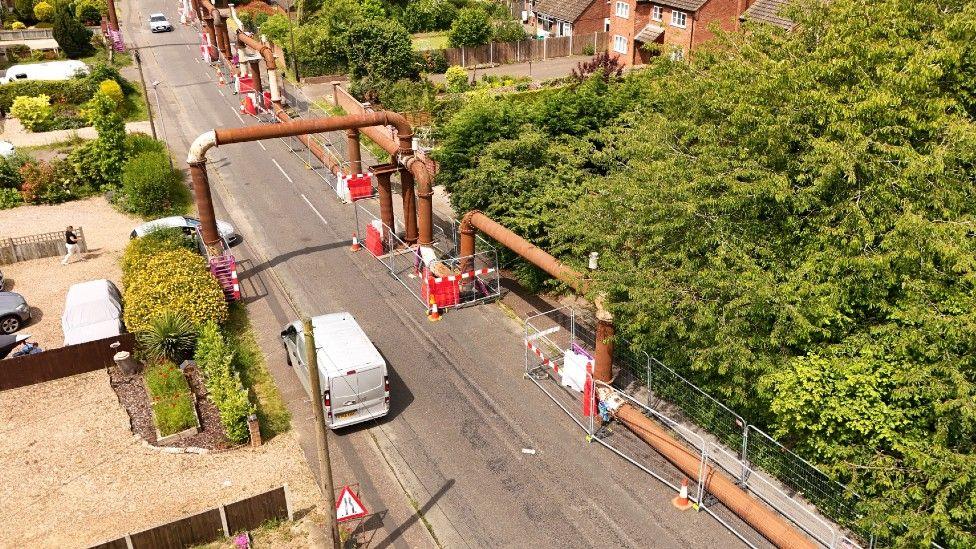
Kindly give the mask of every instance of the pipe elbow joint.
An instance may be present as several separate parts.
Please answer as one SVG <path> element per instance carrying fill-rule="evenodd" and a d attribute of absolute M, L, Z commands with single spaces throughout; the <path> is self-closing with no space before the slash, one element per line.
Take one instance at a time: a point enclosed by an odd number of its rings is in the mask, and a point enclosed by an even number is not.
<path fill-rule="evenodd" d="M 216 133 L 215 130 L 210 130 L 197 137 L 190 146 L 187 158 L 187 163 L 191 165 L 206 162 L 206 154 L 209 149 L 217 145 Z"/>
<path fill-rule="evenodd" d="M 472 220 L 475 215 L 483 213 L 479 210 L 471 210 L 462 217 L 460 225 L 460 229 L 461 233 L 466 234 L 474 234 L 475 228 Z"/>

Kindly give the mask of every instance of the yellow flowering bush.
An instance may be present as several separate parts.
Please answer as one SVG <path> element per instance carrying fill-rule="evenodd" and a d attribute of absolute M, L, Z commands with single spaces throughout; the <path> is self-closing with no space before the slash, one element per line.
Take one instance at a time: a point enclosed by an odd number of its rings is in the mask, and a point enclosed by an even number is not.
<path fill-rule="evenodd" d="M 167 312 L 183 317 L 199 327 L 211 321 L 220 324 L 226 320 L 228 312 L 224 295 L 217 281 L 210 273 L 203 258 L 189 249 L 176 249 L 161 252 L 147 258 L 141 266 L 128 273 L 124 292 L 124 319 L 128 330 L 137 333 L 146 330 L 153 318 Z"/>

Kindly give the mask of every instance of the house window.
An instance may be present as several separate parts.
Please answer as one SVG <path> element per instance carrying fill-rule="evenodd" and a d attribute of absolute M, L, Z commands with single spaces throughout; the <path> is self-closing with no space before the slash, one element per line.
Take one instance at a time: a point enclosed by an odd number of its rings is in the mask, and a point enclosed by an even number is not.
<path fill-rule="evenodd" d="M 655 21 L 662 21 L 662 14 L 663 10 L 661 6 L 656 5 L 652 7 L 651 19 Z"/>
<path fill-rule="evenodd" d="M 685 28 L 686 26 L 686 18 L 687 14 L 685 12 L 674 10 L 672 10 L 671 15 L 671 25 L 676 27 Z"/>
<path fill-rule="evenodd" d="M 627 41 L 625 37 L 618 35 L 614 35 L 614 44 L 613 48 L 615 52 L 622 54 L 627 54 Z"/>
<path fill-rule="evenodd" d="M 630 7 L 628 3 L 624 2 L 618 1 L 615 6 L 615 12 L 616 16 L 623 18 L 629 18 L 629 13 Z"/>
<path fill-rule="evenodd" d="M 610 18 L 605 18 L 604 21 L 604 32 L 609 32 L 610 30 Z"/>
<path fill-rule="evenodd" d="M 563 22 L 562 24 L 561 22 L 561 31 L 560 36 L 570 36 L 572 33 L 571 29 L 571 25 L 572 24 Z"/>

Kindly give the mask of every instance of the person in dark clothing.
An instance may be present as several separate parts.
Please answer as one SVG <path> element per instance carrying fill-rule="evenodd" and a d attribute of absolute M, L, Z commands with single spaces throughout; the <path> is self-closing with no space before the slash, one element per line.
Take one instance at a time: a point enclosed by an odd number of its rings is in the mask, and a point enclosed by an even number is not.
<path fill-rule="evenodd" d="M 79 247 L 77 243 L 77 236 L 74 232 L 72 226 L 68 226 L 65 231 L 65 240 L 67 252 L 62 261 L 62 265 L 66 265 L 73 255 L 78 255 L 83 261 L 84 259 L 81 255 Z"/>

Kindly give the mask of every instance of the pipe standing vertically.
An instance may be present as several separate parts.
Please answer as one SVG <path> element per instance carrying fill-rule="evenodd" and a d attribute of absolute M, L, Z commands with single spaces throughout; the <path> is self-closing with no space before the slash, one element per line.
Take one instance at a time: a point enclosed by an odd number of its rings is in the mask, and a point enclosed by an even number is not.
<path fill-rule="evenodd" d="M 468 272 L 472 268 L 475 251 L 475 236 L 478 229 L 499 243 L 555 278 L 566 283 L 581 295 L 586 295 L 590 289 L 590 282 L 579 272 L 564 264 L 554 257 L 477 210 L 472 210 L 463 217 L 460 226 L 460 273 Z M 599 296 L 595 301 L 597 321 L 596 342 L 593 377 L 600 381 L 609 382 L 612 377 L 614 328 L 612 314 L 606 309 L 603 297 Z"/>
<path fill-rule="evenodd" d="M 360 133 L 357 128 L 351 128 L 346 130 L 347 144 L 347 159 L 349 164 L 348 169 L 350 175 L 355 174 L 363 173 L 362 159 L 361 152 Z"/>

